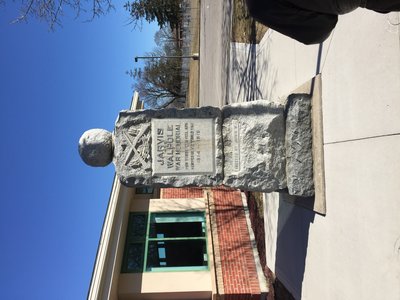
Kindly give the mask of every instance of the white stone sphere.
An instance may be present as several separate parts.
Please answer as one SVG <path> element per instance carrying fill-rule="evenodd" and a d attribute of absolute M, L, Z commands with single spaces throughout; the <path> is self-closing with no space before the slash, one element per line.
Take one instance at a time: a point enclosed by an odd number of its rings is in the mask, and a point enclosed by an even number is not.
<path fill-rule="evenodd" d="M 113 140 L 112 135 L 109 131 L 102 129 L 91 129 L 83 133 L 79 141 L 79 153 L 83 161 L 87 164 L 94 167 L 99 167 L 106 166 L 112 162 L 113 156 Z"/>

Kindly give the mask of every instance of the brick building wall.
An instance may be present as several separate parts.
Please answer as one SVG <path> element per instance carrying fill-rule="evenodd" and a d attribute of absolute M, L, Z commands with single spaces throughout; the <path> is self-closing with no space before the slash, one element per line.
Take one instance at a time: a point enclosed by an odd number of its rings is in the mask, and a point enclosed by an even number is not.
<path fill-rule="evenodd" d="M 208 194 L 210 202 L 212 221 L 217 224 L 212 224 L 214 244 L 213 246 L 215 258 L 217 284 L 220 296 L 225 300 L 249 300 L 260 299 L 261 292 L 249 234 L 242 199 L 242 195 L 240 191 L 222 187 L 211 189 Z M 201 198 L 206 196 L 202 188 L 166 188 L 161 190 L 161 198 Z"/>
<path fill-rule="evenodd" d="M 162 188 L 160 192 L 160 198 L 164 199 L 183 198 L 202 198 L 204 197 L 204 193 L 202 188 Z"/>
<path fill-rule="evenodd" d="M 254 257 L 244 211 L 241 192 L 236 190 L 218 189 L 214 189 L 212 192 L 215 208 L 221 264 L 225 298 L 225 300 L 235 300 L 260 299 L 260 289 Z"/>

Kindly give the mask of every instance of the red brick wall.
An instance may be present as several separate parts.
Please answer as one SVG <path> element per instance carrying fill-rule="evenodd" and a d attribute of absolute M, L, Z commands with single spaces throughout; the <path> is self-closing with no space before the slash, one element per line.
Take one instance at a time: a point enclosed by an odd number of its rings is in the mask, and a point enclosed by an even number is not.
<path fill-rule="evenodd" d="M 214 189 L 213 194 L 217 223 L 218 237 L 224 288 L 225 300 L 233 300 L 260 299 L 260 291 L 256 268 L 244 211 L 240 192 L 224 189 Z"/>
<path fill-rule="evenodd" d="M 203 189 L 201 188 L 162 188 L 160 192 L 160 198 L 164 199 L 175 198 L 203 198 L 204 196 Z"/>

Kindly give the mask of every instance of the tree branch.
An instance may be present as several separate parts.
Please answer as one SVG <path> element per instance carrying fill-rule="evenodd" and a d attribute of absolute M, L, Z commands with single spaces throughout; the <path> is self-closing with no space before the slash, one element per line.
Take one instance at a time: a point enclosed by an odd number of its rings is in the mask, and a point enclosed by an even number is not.
<path fill-rule="evenodd" d="M 32 8 L 35 1 L 36 0 L 30 0 L 30 1 L 27 8 L 24 13 L 20 14 L 22 15 L 12 21 L 11 20 L 11 24 L 19 23 L 21 21 L 25 19 L 26 19 L 27 16 L 30 12 Z"/>

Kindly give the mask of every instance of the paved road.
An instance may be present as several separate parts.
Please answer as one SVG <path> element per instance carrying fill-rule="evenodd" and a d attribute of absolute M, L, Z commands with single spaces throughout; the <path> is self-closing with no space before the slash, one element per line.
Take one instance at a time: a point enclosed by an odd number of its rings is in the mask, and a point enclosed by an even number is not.
<path fill-rule="evenodd" d="M 200 38 L 200 77 L 199 106 L 221 106 L 229 103 L 238 102 L 249 101 L 257 99 L 269 99 L 272 89 L 274 76 L 273 75 L 274 69 L 269 67 L 267 62 L 268 58 L 267 51 L 269 47 L 255 45 L 231 43 L 232 5 L 232 0 L 217 1 L 213 0 L 202 0 L 201 5 Z"/>
<path fill-rule="evenodd" d="M 232 5 L 231 0 L 202 0 L 201 4 L 200 39 L 200 79 L 199 106 L 223 106 L 227 100 L 227 85 L 229 70 L 229 58 L 231 23 Z"/>

